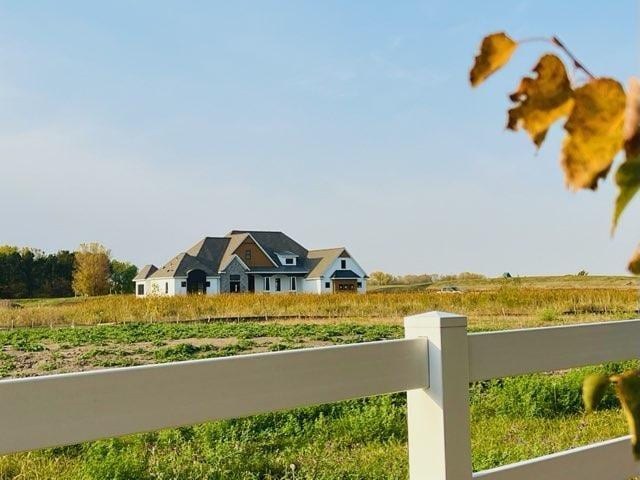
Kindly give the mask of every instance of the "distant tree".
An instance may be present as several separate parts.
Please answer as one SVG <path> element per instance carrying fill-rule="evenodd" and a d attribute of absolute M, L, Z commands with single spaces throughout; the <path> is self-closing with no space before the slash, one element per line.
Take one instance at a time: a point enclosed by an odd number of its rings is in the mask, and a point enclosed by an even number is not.
<path fill-rule="evenodd" d="M 457 275 L 458 280 L 477 280 L 484 279 L 487 277 L 484 275 L 479 273 L 471 272 L 462 272 Z"/>
<path fill-rule="evenodd" d="M 78 295 L 84 295 L 91 296 L 108 294 L 110 285 L 110 251 L 100 244 L 95 242 L 81 244 L 75 254 L 75 264 L 73 274 L 73 290 Z"/>
<path fill-rule="evenodd" d="M 369 283 L 372 285 L 388 285 L 393 282 L 394 278 L 393 275 L 383 272 L 379 271 L 375 271 L 370 274 L 369 279 Z"/>
<path fill-rule="evenodd" d="M 111 282 L 111 292 L 120 294 L 125 293 L 134 293 L 134 286 L 133 279 L 138 271 L 137 267 L 129 262 L 114 260 L 112 260 L 110 264 L 111 276 L 110 278 Z"/>

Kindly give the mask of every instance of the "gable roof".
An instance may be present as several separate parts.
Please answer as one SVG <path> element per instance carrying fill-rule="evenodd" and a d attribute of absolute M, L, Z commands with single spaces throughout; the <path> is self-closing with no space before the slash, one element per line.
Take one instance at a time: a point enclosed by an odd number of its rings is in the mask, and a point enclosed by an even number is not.
<path fill-rule="evenodd" d="M 235 261 L 241 265 L 243 269 L 247 271 L 250 270 L 250 266 L 249 268 L 243 260 L 236 254 L 232 254 L 228 259 L 228 260 L 221 264 L 219 271 L 223 272 Z"/>
<path fill-rule="evenodd" d="M 225 253 L 228 249 L 230 242 L 230 238 L 226 237 L 206 237 L 187 250 L 188 254 L 198 258 L 202 261 L 206 262 L 210 267 L 219 272 Z"/>
<path fill-rule="evenodd" d="M 276 266 L 283 266 L 280 262 L 277 254 L 283 252 L 288 252 L 303 257 L 305 257 L 309 251 L 282 232 L 278 231 L 260 231 L 238 230 L 233 230 L 227 235 L 232 238 L 238 236 L 242 236 L 243 240 L 250 235 L 269 257 Z M 238 245 L 242 242 L 240 241 Z"/>
<path fill-rule="evenodd" d="M 152 278 L 182 277 L 187 275 L 190 271 L 198 269 L 202 270 L 209 276 L 216 276 L 218 272 L 204 262 L 193 256 L 185 252 L 178 255 L 171 260 L 160 269 L 155 272 L 151 277 Z"/>
<path fill-rule="evenodd" d="M 308 251 L 308 260 L 307 260 L 310 270 L 307 278 L 315 278 L 320 277 L 339 256 L 347 250 L 343 247 L 337 247 L 339 248 L 321 249 Z"/>
<path fill-rule="evenodd" d="M 159 269 L 156 266 L 152 264 L 148 264 L 141 268 L 133 279 L 134 281 L 137 280 L 143 280 L 147 278 Z"/>
<path fill-rule="evenodd" d="M 281 273 L 296 273 L 303 274 L 308 278 L 319 278 L 339 256 L 350 256 L 344 247 L 326 249 L 308 250 L 281 231 L 233 230 L 223 237 L 206 237 L 192 246 L 186 251 L 176 256 L 159 269 L 154 266 L 145 266 L 137 276 L 147 275 L 138 279 L 153 277 L 160 278 L 186 276 L 189 271 L 196 269 L 203 270 L 209 276 L 217 276 L 219 272 L 227 268 L 231 261 L 237 256 L 234 252 L 247 239 L 252 239 L 271 261 L 274 265 L 266 267 L 245 267 L 250 271 L 266 274 Z M 296 265 L 281 264 L 278 255 L 297 255 L 299 259 Z M 143 273 L 148 267 L 148 271 Z"/>
<path fill-rule="evenodd" d="M 345 279 L 358 279 L 362 278 L 356 273 L 351 270 L 336 270 L 331 276 L 330 278 Z"/>

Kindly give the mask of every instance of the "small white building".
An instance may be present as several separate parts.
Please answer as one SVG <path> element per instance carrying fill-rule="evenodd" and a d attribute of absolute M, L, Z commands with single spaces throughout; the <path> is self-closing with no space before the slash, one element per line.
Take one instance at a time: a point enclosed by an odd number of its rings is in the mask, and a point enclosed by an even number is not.
<path fill-rule="evenodd" d="M 141 298 L 148 295 L 169 296 L 195 293 L 212 295 L 222 293 L 257 292 L 274 294 L 295 292 L 316 293 L 366 293 L 367 274 L 344 247 L 315 250 L 307 250 L 282 232 L 234 230 L 224 237 L 206 237 L 190 248 L 174 257 L 161 268 L 150 265 L 143 267 L 134 279 L 136 295 Z"/>

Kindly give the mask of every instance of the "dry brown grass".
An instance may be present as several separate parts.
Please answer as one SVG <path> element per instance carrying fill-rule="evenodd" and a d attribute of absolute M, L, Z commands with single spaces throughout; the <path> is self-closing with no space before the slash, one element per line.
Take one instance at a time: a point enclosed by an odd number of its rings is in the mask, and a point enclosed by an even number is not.
<path fill-rule="evenodd" d="M 499 288 L 447 294 L 429 290 L 394 293 L 371 293 L 363 295 L 319 295 L 307 294 L 281 295 L 257 295 L 253 294 L 154 298 L 137 299 L 130 295 L 123 295 L 76 299 L 33 301 L 23 302 L 21 308 L 0 311 L 0 326 L 85 325 L 128 322 L 187 321 L 222 318 L 233 319 L 259 319 L 271 321 L 356 321 L 370 323 L 398 323 L 404 316 L 432 310 L 448 311 L 468 315 L 471 328 L 514 328 L 540 325 L 635 317 L 638 306 L 638 292 L 634 288 L 538 288 L 514 286 L 503 286 Z"/>

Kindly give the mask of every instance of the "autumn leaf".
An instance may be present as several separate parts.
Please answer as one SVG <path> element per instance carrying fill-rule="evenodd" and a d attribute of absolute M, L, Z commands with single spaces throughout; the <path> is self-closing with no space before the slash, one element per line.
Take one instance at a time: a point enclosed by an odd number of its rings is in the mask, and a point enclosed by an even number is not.
<path fill-rule="evenodd" d="M 630 201 L 640 188 L 640 80 L 637 78 L 631 78 L 628 91 L 624 119 L 623 135 L 625 154 L 625 159 L 616 173 L 615 178 L 615 182 L 618 187 L 618 194 L 616 199 L 612 224 L 612 232 L 615 230 L 620 216 Z"/>
<path fill-rule="evenodd" d="M 557 56 L 550 54 L 542 56 L 533 70 L 538 76 L 534 78 L 526 77 L 522 79 L 518 88 L 510 97 L 512 101 L 519 104 L 509 110 L 507 128 L 515 131 L 522 127 L 528 132 L 534 144 L 538 147 L 543 143 L 549 128 L 555 121 L 571 112 L 573 91 L 563 63 Z"/>
<path fill-rule="evenodd" d="M 634 455 L 636 460 L 640 460 L 640 444 L 638 441 L 638 434 L 640 430 L 640 377 L 638 371 L 628 371 L 610 378 L 615 387 L 617 395 L 628 423 L 631 436 L 631 441 Z"/>
<path fill-rule="evenodd" d="M 598 180 L 606 176 L 611 166 L 613 159 L 623 144 L 622 129 L 625 106 L 625 92 L 618 81 L 607 78 L 597 78 L 574 90 L 574 106 L 564 127 L 567 132 L 562 149 L 561 164 L 565 174 L 565 180 L 568 187 L 574 190 L 582 188 L 596 189 Z"/>
<path fill-rule="evenodd" d="M 603 374 L 590 374 L 583 380 L 582 393 L 582 397 L 585 407 L 586 413 L 591 413 L 598 405 L 604 396 L 611 382 L 608 376 Z"/>
<path fill-rule="evenodd" d="M 479 54 L 475 57 L 475 61 L 470 73 L 470 82 L 472 86 L 477 86 L 492 74 L 506 64 L 510 59 L 517 46 L 517 44 L 503 32 L 499 32 L 487 36 L 482 41 Z"/>
<path fill-rule="evenodd" d="M 636 275 L 640 275 L 640 247 L 637 247 L 632 256 L 629 262 L 627 267 L 630 272 Z"/>

